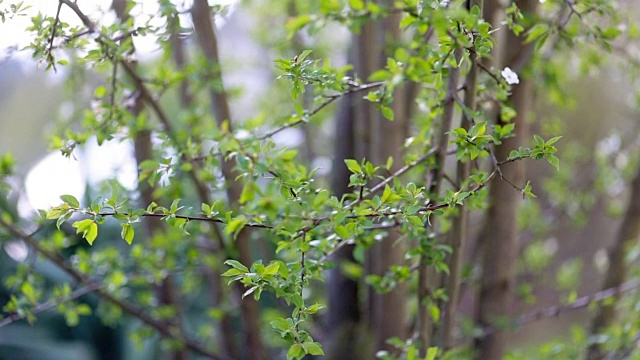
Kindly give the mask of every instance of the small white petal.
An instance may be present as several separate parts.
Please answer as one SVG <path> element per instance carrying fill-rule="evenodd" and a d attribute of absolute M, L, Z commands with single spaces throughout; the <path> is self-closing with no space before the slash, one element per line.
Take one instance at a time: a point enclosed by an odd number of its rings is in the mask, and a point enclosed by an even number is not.
<path fill-rule="evenodd" d="M 502 76 L 509 85 L 519 84 L 519 80 L 518 76 L 513 70 L 508 67 L 506 67 L 502 70 L 501 74 Z"/>

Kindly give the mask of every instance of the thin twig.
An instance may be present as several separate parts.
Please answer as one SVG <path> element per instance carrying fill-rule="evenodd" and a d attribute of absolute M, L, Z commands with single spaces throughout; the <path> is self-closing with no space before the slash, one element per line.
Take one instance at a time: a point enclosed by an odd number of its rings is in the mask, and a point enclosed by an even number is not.
<path fill-rule="evenodd" d="M 43 312 L 55 307 L 65 302 L 74 300 L 82 296 L 95 291 L 103 286 L 103 283 L 96 282 L 87 285 L 78 289 L 63 297 L 57 299 L 53 299 L 46 302 L 38 305 L 29 311 L 31 314 L 36 315 Z M 12 314 L 0 321 L 0 328 L 8 325 L 14 322 L 22 320 L 26 318 L 26 315 Z"/>
<path fill-rule="evenodd" d="M 338 99 L 346 95 L 375 88 L 383 85 L 385 82 L 376 82 L 374 83 L 366 84 L 351 88 L 348 89 L 338 94 L 328 96 L 328 98 L 314 109 L 305 113 L 301 119 L 285 124 L 279 127 L 269 131 L 256 139 L 260 140 L 265 140 L 286 129 L 294 127 L 304 122 L 310 117 L 316 114 L 321 110 Z M 293 114 L 292 117 L 297 115 Z"/>
<path fill-rule="evenodd" d="M 47 58 L 50 62 L 53 68 L 54 72 L 57 72 L 57 69 L 55 65 L 55 60 L 52 53 L 53 49 L 53 44 L 57 27 L 57 26 L 59 22 L 59 17 L 62 6 L 62 5 L 61 1 L 58 5 L 58 6 L 54 22 L 52 26 L 51 36 L 49 40 L 49 44 L 47 54 Z"/>
<path fill-rule="evenodd" d="M 530 323 L 549 318 L 556 317 L 568 311 L 577 310 L 587 307 L 594 303 L 628 292 L 640 289 L 640 279 L 635 279 L 624 283 L 620 286 L 606 289 L 590 295 L 583 296 L 568 304 L 564 305 L 556 305 L 537 311 L 525 314 L 518 317 L 510 324 L 514 327 L 520 327 Z M 475 337 L 482 338 L 497 332 L 499 329 L 492 327 L 483 329 L 482 333 Z"/>

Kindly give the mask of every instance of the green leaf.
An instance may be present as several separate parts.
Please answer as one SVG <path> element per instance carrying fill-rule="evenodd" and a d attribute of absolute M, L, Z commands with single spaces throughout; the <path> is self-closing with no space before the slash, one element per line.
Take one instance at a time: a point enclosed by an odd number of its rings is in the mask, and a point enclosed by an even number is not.
<path fill-rule="evenodd" d="M 544 145 L 545 143 L 542 137 L 538 136 L 539 135 L 534 135 L 534 139 L 537 145 Z"/>
<path fill-rule="evenodd" d="M 391 197 L 392 195 L 392 191 L 388 184 L 386 184 L 384 189 L 383 194 L 381 198 L 382 203 L 384 203 L 388 201 Z"/>
<path fill-rule="evenodd" d="M 289 349 L 287 353 L 287 357 L 290 358 L 301 358 L 306 354 L 301 344 L 297 343 L 292 345 Z"/>
<path fill-rule="evenodd" d="M 306 354 L 315 355 L 324 355 L 322 348 L 319 343 L 313 342 L 306 342 L 301 345 L 304 349 Z"/>
<path fill-rule="evenodd" d="M 70 212 L 69 205 L 66 203 L 62 205 L 51 209 L 47 212 L 47 214 L 46 219 L 50 220 L 53 219 L 57 219 L 65 215 Z"/>
<path fill-rule="evenodd" d="M 26 281 L 21 285 L 21 292 L 28 298 L 31 303 L 37 303 L 37 296 L 36 291 L 32 284 L 30 282 Z"/>
<path fill-rule="evenodd" d="M 339 236 L 344 240 L 346 240 L 350 238 L 352 234 L 348 231 L 346 227 L 341 225 L 339 225 L 335 227 L 335 231 L 338 236 Z"/>
<path fill-rule="evenodd" d="M 238 261 L 229 259 L 231 260 L 225 260 L 224 264 L 230 266 L 234 268 L 242 271 L 245 273 L 249 272 L 249 269 Z"/>
<path fill-rule="evenodd" d="M 546 145 L 550 146 L 551 145 L 552 145 L 562 138 L 562 136 L 558 136 L 554 137 L 550 139 L 546 142 Z"/>
<path fill-rule="evenodd" d="M 272 263 L 264 269 L 264 271 L 262 275 L 265 277 L 270 275 L 274 275 L 277 274 L 280 266 L 280 263 L 276 262 L 274 262 Z"/>
<path fill-rule="evenodd" d="M 312 53 L 313 50 L 305 50 L 298 56 L 297 61 L 298 63 L 302 63 L 307 56 L 311 53 Z"/>
<path fill-rule="evenodd" d="M 349 6 L 354 10 L 361 10 L 364 8 L 364 4 L 363 0 L 349 0 Z"/>
<path fill-rule="evenodd" d="M 427 353 L 424 359 L 425 360 L 433 360 L 435 359 L 439 349 L 437 348 L 439 347 L 429 347 L 427 351 Z"/>
<path fill-rule="evenodd" d="M 87 231 L 83 235 L 89 244 L 90 245 L 92 245 L 98 234 L 98 227 L 96 223 L 92 222 Z"/>
<path fill-rule="evenodd" d="M 101 98 L 105 96 L 107 92 L 106 88 L 105 87 L 100 85 L 101 86 L 96 87 L 94 94 L 95 98 Z"/>
<path fill-rule="evenodd" d="M 243 188 L 239 201 L 242 205 L 248 201 L 252 201 L 255 197 L 255 190 L 252 182 L 247 184 L 243 187 Z"/>
<path fill-rule="evenodd" d="M 549 154 L 547 155 L 546 156 L 548 163 L 555 167 L 558 172 L 559 170 L 559 158 L 554 155 Z"/>
<path fill-rule="evenodd" d="M 531 27 L 527 33 L 527 36 L 525 40 L 525 44 L 531 42 L 535 40 L 544 34 L 549 30 L 549 25 L 545 23 L 539 23 Z"/>
<path fill-rule="evenodd" d="M 475 138 L 476 137 L 484 135 L 486 131 L 486 126 L 487 122 L 485 120 L 474 125 L 470 130 L 471 136 Z"/>
<path fill-rule="evenodd" d="M 134 230 L 132 225 L 125 223 L 122 224 L 121 236 L 130 246 L 134 238 Z"/>
<path fill-rule="evenodd" d="M 171 205 L 170 208 L 169 212 L 172 214 L 175 214 L 177 211 L 181 209 L 181 207 L 179 208 L 178 206 L 181 200 L 181 199 L 178 198 L 174 200 Z"/>
<path fill-rule="evenodd" d="M 59 197 L 63 202 L 67 203 L 71 207 L 76 208 L 80 207 L 79 201 L 73 196 L 71 195 L 63 195 Z"/>
<path fill-rule="evenodd" d="M 352 159 L 345 159 L 344 161 L 349 170 L 354 173 L 362 173 L 362 171 L 361 167 L 357 161 Z"/>
<path fill-rule="evenodd" d="M 285 23 L 285 27 L 287 30 L 287 36 L 290 40 L 295 34 L 297 32 L 305 26 L 312 20 L 311 16 L 307 15 L 302 15 L 297 17 L 291 18 Z"/>
<path fill-rule="evenodd" d="M 246 273 L 237 269 L 230 269 L 228 270 L 222 274 L 220 275 L 223 277 L 227 277 L 243 275 Z"/>
<path fill-rule="evenodd" d="M 225 230 L 226 234 L 228 235 L 232 234 L 237 235 L 247 223 L 247 220 L 243 218 L 237 218 L 232 220 L 228 223 L 228 224 Z"/>
<path fill-rule="evenodd" d="M 395 120 L 394 119 L 394 114 L 393 110 L 389 107 L 383 106 L 381 109 L 382 115 L 387 119 L 391 121 Z"/>
<path fill-rule="evenodd" d="M 276 330 L 283 332 L 287 330 L 292 326 L 286 319 L 282 318 L 278 318 L 270 322 L 270 325 Z"/>

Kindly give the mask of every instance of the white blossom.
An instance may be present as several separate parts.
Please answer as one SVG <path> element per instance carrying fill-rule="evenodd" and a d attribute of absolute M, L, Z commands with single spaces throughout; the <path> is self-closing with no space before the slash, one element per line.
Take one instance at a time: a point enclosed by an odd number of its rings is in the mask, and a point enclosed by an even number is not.
<path fill-rule="evenodd" d="M 502 71 L 501 74 L 502 76 L 506 81 L 509 85 L 519 84 L 519 79 L 517 73 L 516 73 L 511 69 L 509 67 L 505 67 Z"/>

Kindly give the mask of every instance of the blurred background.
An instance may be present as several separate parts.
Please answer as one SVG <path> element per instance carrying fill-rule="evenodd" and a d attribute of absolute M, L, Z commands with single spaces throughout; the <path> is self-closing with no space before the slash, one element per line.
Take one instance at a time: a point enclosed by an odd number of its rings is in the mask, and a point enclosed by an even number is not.
<path fill-rule="evenodd" d="M 558 144 L 561 165 L 558 173 L 544 162 L 527 162 L 527 178 L 531 180 L 538 201 L 526 201 L 520 218 L 521 237 L 517 313 L 526 313 L 598 291 L 608 266 L 606 249 L 613 241 L 628 199 L 629 182 L 638 166 L 640 143 L 640 99 L 637 79 L 638 44 L 620 43 L 605 57 L 600 51 L 566 52 L 552 59 L 557 65 L 537 88 L 534 131 L 546 138 L 560 134 L 564 137 Z M 19 18 L 0 24 L 0 153 L 11 152 L 17 161 L 17 172 L 10 198 L 0 200 L 17 204 L 16 210 L 23 217 L 35 217 L 38 210 L 60 204 L 59 195 L 66 194 L 91 199 L 103 189 L 106 180 L 115 179 L 125 188 L 132 190 L 137 186 L 135 161 L 131 141 L 111 140 L 99 147 L 95 138 L 66 158 L 49 148 L 51 136 L 84 110 L 79 104 L 90 107 L 94 88 L 103 80 L 90 72 L 83 74 L 85 88 L 69 86 L 69 77 L 77 75 L 65 68 L 44 72 L 28 51 L 19 51 L 30 42 L 29 18 Z M 287 100 L 287 96 L 263 96 L 274 90 L 274 59 L 288 55 L 275 46 L 285 35 L 281 26 L 286 16 L 281 6 L 271 6 L 269 1 L 209 1 L 229 7 L 216 23 L 227 84 L 233 94 L 232 113 L 239 120 L 276 107 Z M 19 322 L 0 328 L 0 359 L 156 359 L 155 344 L 146 342 L 141 352 L 127 336 L 127 323 L 111 326 L 103 324 L 93 316 L 83 317 L 77 327 L 68 327 L 62 315 L 51 311 L 41 314 L 35 324 Z M 276 136 L 276 142 L 297 148 L 319 169 L 318 177 L 330 173 L 332 128 L 329 114 L 304 129 L 289 129 Z M 591 314 L 587 308 L 527 325 L 518 331 L 514 348 L 525 349 L 556 338 L 568 339 L 571 326 L 584 327 L 589 323 Z M 301 40 L 321 56 L 327 55 L 337 65 L 346 64 L 348 41 L 345 30 L 336 26 L 325 29 L 317 38 Z M 15 270 L 15 264 L 27 260 L 29 250 L 20 242 L 6 242 L 0 256 L 0 277 Z M 137 36 L 134 40 L 142 66 L 151 66 L 163 56 L 155 38 Z M 113 21 L 109 0 L 80 1 L 89 15 Z M 49 0 L 27 0 L 30 14 L 43 13 L 54 16 L 58 2 Z M 152 15 L 159 9 L 155 0 L 139 1 L 132 14 Z M 636 14 L 640 1 L 620 1 L 618 6 Z M 462 307 L 468 306 L 467 314 L 471 316 L 473 299 L 468 295 L 462 299 Z M 11 293 L 0 285 L 0 304 L 4 304 Z M 472 218 L 472 233 L 480 230 L 480 216 Z M 65 9 L 62 14 L 71 24 L 79 21 Z M 55 269 L 42 269 L 49 277 L 62 277 Z M 88 302 L 96 306 L 97 299 L 88 297 Z M 640 252 L 629 254 L 633 261 Z M 198 316 L 198 309 L 192 309 L 192 316 Z"/>

